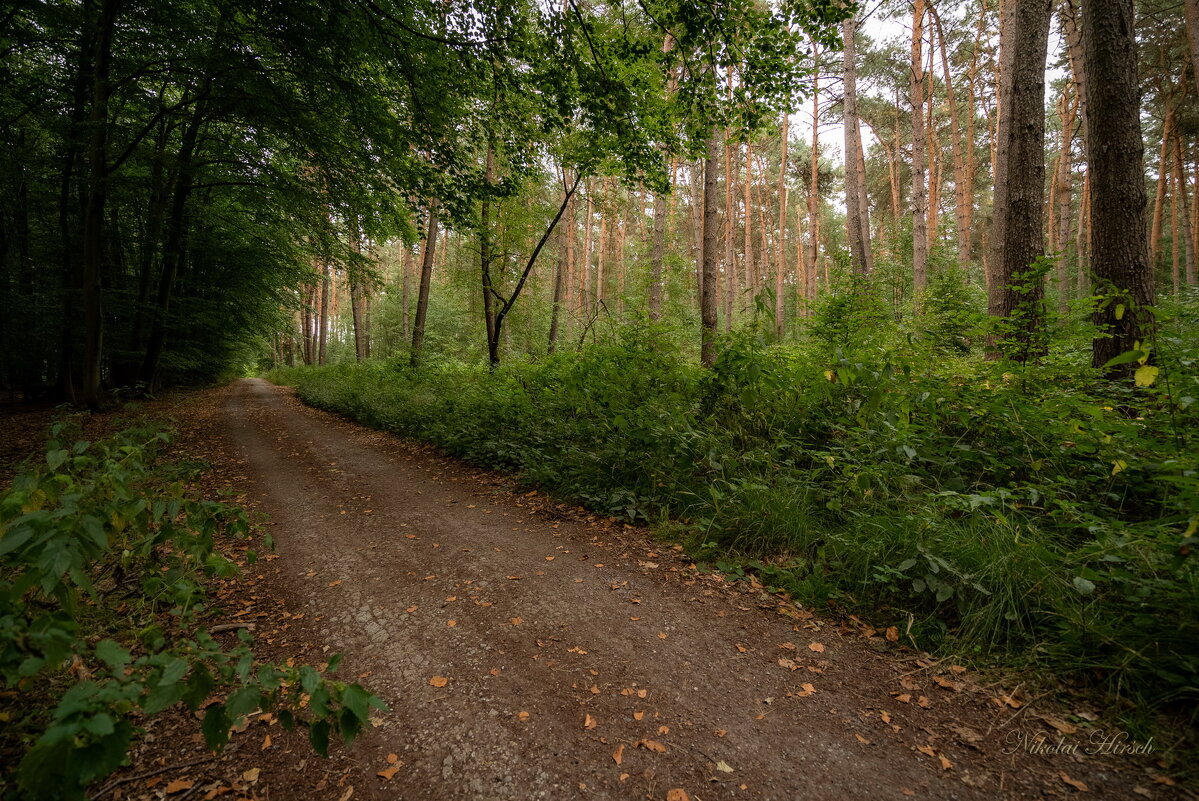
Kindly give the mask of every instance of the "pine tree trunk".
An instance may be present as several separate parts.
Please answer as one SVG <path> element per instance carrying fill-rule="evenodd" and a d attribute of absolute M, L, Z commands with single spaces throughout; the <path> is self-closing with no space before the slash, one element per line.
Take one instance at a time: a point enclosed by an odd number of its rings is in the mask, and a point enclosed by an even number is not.
<path fill-rule="evenodd" d="M 1002 34 L 1009 57 L 1004 63 L 1011 67 L 1003 75 L 1002 98 L 1007 101 L 1000 119 L 1000 150 L 1006 150 L 1004 169 L 996 178 L 996 195 L 1003 186 L 1003 204 L 997 202 L 994 212 L 998 235 L 996 243 L 1003 257 L 995 260 L 997 290 L 990 311 L 994 317 L 1009 318 L 1019 311 L 1006 341 L 998 344 L 1004 355 L 1021 362 L 1044 354 L 1044 346 L 1040 336 L 1043 325 L 1044 276 L 1028 276 L 1029 268 L 1044 255 L 1043 233 L 1045 174 L 1044 138 L 1045 66 L 1052 6 L 1051 0 L 1029 0 L 1017 3 Z"/>
<path fill-rule="evenodd" d="M 819 214 L 820 200 L 819 167 L 819 75 L 813 75 L 813 92 L 811 117 L 812 125 L 810 162 L 809 167 L 809 181 L 807 201 L 808 227 L 808 249 L 807 256 L 809 313 L 816 296 L 816 279 L 818 272 L 818 263 L 820 228 Z M 814 51 L 813 58 L 819 59 Z"/>
<path fill-rule="evenodd" d="M 662 308 L 666 226 L 669 207 L 669 194 L 655 193 L 654 199 L 650 281 L 648 300 L 648 313 L 652 321 L 660 321 Z"/>
<path fill-rule="evenodd" d="M 717 330 L 716 286 L 718 263 L 717 245 L 718 229 L 718 163 L 721 145 L 719 129 L 713 128 L 708 140 L 703 173 L 703 220 L 701 280 L 701 362 L 706 368 L 714 365 L 716 356 L 715 341 Z"/>
<path fill-rule="evenodd" d="M 924 72 L 923 47 L 925 0 L 914 0 L 910 68 L 911 72 L 910 85 L 912 140 L 912 161 L 911 165 L 913 240 L 913 276 L 915 292 L 920 293 L 927 284 L 928 235 L 927 230 L 928 203 L 926 165 L 926 144 L 924 110 Z"/>
<path fill-rule="evenodd" d="M 1172 153 L 1171 145 L 1174 134 L 1175 113 L 1173 103 L 1168 100 L 1166 112 L 1162 128 L 1162 138 L 1158 166 L 1158 174 L 1149 241 L 1149 259 L 1152 270 L 1158 267 L 1162 235 L 1163 213 L 1168 180 L 1171 173 L 1170 160 Z"/>
<path fill-rule="evenodd" d="M 847 234 L 853 273 L 862 276 L 868 275 L 872 270 L 868 208 L 865 184 L 865 168 L 857 104 L 856 77 L 857 73 L 855 39 L 856 20 L 851 17 L 842 22 L 844 47 L 843 54 L 843 93 L 845 157 L 846 212 Z"/>
<path fill-rule="evenodd" d="M 1194 276 L 1196 269 L 1196 256 L 1192 232 L 1193 221 L 1188 202 L 1184 151 L 1181 136 L 1176 135 L 1174 141 L 1174 164 L 1176 187 L 1181 224 L 1181 228 L 1176 228 L 1175 236 L 1181 235 L 1184 245 L 1185 276 Z M 1176 295 L 1179 290 L 1180 280 L 1176 273 L 1173 288 Z"/>
<path fill-rule="evenodd" d="M 1153 276 L 1146 247 L 1146 205 L 1135 34 L 1134 0 L 1088 0 L 1082 7 L 1082 32 L 1087 88 L 1087 107 L 1093 110 L 1103 109 L 1103 115 L 1091 114 L 1087 120 L 1087 147 L 1092 185 L 1091 192 L 1090 257 L 1099 291 L 1123 302 L 1100 305 L 1092 318 L 1103 333 L 1093 341 L 1093 366 L 1102 367 L 1111 359 L 1133 349 L 1148 336 L 1152 322 L 1148 311 L 1154 300 Z M 1135 364 L 1119 366 L 1112 371 L 1119 374 L 1130 372 Z"/>

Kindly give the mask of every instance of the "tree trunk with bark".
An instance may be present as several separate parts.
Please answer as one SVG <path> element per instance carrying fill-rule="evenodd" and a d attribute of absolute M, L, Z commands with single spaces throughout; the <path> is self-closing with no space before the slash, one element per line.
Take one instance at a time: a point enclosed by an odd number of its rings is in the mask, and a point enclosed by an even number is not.
<path fill-rule="evenodd" d="M 868 275 L 872 270 L 872 261 L 868 209 L 865 182 L 865 168 L 857 102 L 856 79 L 857 71 L 855 41 L 856 19 L 851 17 L 842 22 L 844 47 L 843 54 L 843 93 L 845 157 L 846 215 L 848 240 L 853 273 L 862 276 Z"/>
<path fill-rule="evenodd" d="M 429 202 L 424 251 L 421 262 L 421 271 L 417 301 L 413 324 L 410 358 L 410 365 L 415 368 L 420 366 L 423 349 L 429 294 L 439 226 L 437 211 L 438 201 L 434 199 Z"/>
<path fill-rule="evenodd" d="M 915 292 L 919 293 L 925 288 L 927 281 L 928 237 L 927 230 L 928 203 L 926 165 L 926 142 L 924 112 L 924 87 L 925 81 L 923 51 L 925 0 L 914 0 L 910 69 L 910 90 L 912 141 L 911 177 L 912 187 L 913 255 L 913 276 Z"/>
<path fill-rule="evenodd" d="M 709 135 L 703 173 L 703 226 L 701 258 L 701 363 L 706 367 L 714 366 L 716 354 L 715 344 L 717 329 L 716 285 L 718 264 L 717 242 L 718 236 L 718 167 L 721 145 L 719 129 L 714 128 Z"/>
<path fill-rule="evenodd" d="M 1093 111 L 1103 109 L 1102 117 L 1092 112 L 1087 119 L 1087 150 L 1091 181 L 1090 259 L 1099 290 L 1111 300 L 1097 307 L 1092 319 L 1103 333 L 1093 341 L 1093 366 L 1103 368 L 1109 360 L 1137 347 L 1150 336 L 1152 323 L 1149 307 L 1154 302 L 1154 285 L 1146 245 L 1146 202 L 1135 33 L 1134 0 L 1088 0 L 1082 7 L 1082 34 L 1087 85 L 1087 107 Z M 1111 372 L 1122 374 L 1132 371 L 1135 363 L 1116 366 Z"/>

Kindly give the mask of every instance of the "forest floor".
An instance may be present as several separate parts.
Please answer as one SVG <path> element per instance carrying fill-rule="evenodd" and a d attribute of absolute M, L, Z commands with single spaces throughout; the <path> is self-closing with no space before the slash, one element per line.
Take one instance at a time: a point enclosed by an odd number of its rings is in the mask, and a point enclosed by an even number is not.
<path fill-rule="evenodd" d="M 876 631 L 857 619 L 841 620 L 793 604 L 753 582 L 701 571 L 679 551 L 639 530 L 519 488 L 512 480 L 302 405 L 290 391 L 256 379 L 173 402 L 181 433 L 176 450 L 212 463 L 208 489 L 228 488 L 266 522 L 277 549 L 218 591 L 228 621 L 253 621 L 260 657 L 320 664 L 339 651 L 346 656 L 338 676 L 363 683 L 387 703 L 358 741 L 323 760 L 266 714 L 253 719 L 219 758 L 205 753 L 196 724 L 181 714 L 151 723 L 128 768 L 100 788 L 102 798 L 425 799 L 647 798 L 652 799 L 893 799 L 1164 798 L 1190 794 L 1159 775 L 1156 756 L 1100 754 L 1097 736 L 1119 736 L 1098 710 L 1071 708 L 907 648 L 901 631 Z"/>

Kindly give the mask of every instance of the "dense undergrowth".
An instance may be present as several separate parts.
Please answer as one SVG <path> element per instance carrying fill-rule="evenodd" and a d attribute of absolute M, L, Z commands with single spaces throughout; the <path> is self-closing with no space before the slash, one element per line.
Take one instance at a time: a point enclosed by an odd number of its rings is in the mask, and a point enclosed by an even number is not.
<path fill-rule="evenodd" d="M 218 749 L 229 737 L 230 728 L 250 712 L 273 709 L 284 724 L 305 726 L 317 751 L 325 751 L 331 732 L 351 739 L 367 719 L 368 707 L 380 703 L 358 685 L 335 682 L 313 667 L 264 665 L 255 660 L 244 629 L 234 647 L 222 646 L 202 626 L 213 610 L 204 590 L 210 577 L 235 575 L 238 567 L 217 548 L 220 537 L 247 539 L 253 532 L 243 509 L 197 496 L 188 488 L 199 466 L 164 460 L 159 453 L 169 434 L 157 428 L 134 427 L 96 442 L 70 441 L 66 426 L 57 423 L 43 459 L 26 466 L 0 496 L 0 666 L 2 730 L 0 737 L 0 797 L 26 799 L 82 799 L 89 788 L 121 765 L 140 724 L 182 703 L 191 711 L 202 710 L 202 730 L 208 746 Z"/>
<path fill-rule="evenodd" d="M 447 360 L 415 372 L 399 362 L 279 370 L 268 377 L 297 387 L 304 401 L 379 428 L 430 442 L 478 464 L 500 468 L 605 513 L 673 527 L 702 559 L 752 564 L 766 581 L 812 603 L 830 601 L 897 623 L 919 645 L 988 661 L 1043 665 L 1077 682 L 1102 686 L 1127 702 L 1129 710 L 1193 710 L 1199 697 L 1199 575 L 1191 555 L 1199 506 L 1196 445 L 1199 373 L 1192 321 L 1178 318 L 1158 340 L 1161 374 L 1149 387 L 1105 381 L 1086 365 L 1082 347 L 1028 366 L 981 360 L 951 331 L 942 337 L 875 339 L 886 314 L 860 304 L 817 318 L 812 340 L 801 346 L 772 346 L 745 332 L 727 337 L 714 369 L 701 370 L 660 329 L 630 328 L 611 341 L 531 362 L 508 364 L 496 371 Z"/>

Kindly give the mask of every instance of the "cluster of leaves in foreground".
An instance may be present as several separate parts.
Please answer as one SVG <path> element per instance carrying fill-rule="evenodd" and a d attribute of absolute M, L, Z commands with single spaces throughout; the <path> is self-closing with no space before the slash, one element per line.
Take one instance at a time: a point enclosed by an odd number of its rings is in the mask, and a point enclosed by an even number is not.
<path fill-rule="evenodd" d="M 844 352 L 817 341 L 801 348 L 765 344 L 749 334 L 728 338 L 713 370 L 702 370 L 653 329 L 627 332 L 623 339 L 497 370 L 450 364 L 419 371 L 384 363 L 279 372 L 274 379 L 296 384 L 303 400 L 383 429 L 427 441 L 480 464 L 509 470 L 606 514 L 679 526 L 699 556 L 726 567 L 751 561 L 768 582 L 815 603 L 833 600 L 898 622 L 922 645 L 983 658 L 1030 659 L 1154 708 L 1199 699 L 1199 571 L 1190 555 L 1199 513 L 1196 447 L 1199 377 L 1195 359 L 1177 358 L 1151 388 L 1112 384 L 1072 357 L 1021 366 L 931 350 L 914 343 Z"/>
<path fill-rule="evenodd" d="M 121 766 L 140 721 L 182 702 L 191 710 L 203 710 L 202 731 L 209 747 L 217 749 L 227 741 L 231 727 L 256 710 L 273 710 L 285 726 L 304 725 L 316 750 L 325 753 L 332 732 L 350 740 L 366 722 L 370 707 L 383 705 L 360 686 L 332 681 L 312 666 L 284 667 L 256 663 L 243 630 L 235 647 L 225 648 L 199 626 L 206 611 L 204 584 L 209 577 L 235 575 L 237 566 L 215 550 L 217 535 L 248 536 L 252 530 L 243 509 L 190 496 L 185 487 L 197 468 L 160 461 L 157 451 L 169 436 L 161 430 L 134 428 L 96 442 L 65 442 L 62 424 L 55 425 L 44 461 L 21 472 L 0 498 L 0 677 L 22 704 L 8 713 L 5 747 L 22 749 L 23 757 L 8 780 L 10 793 L 21 798 L 83 798 L 85 788 Z"/>

